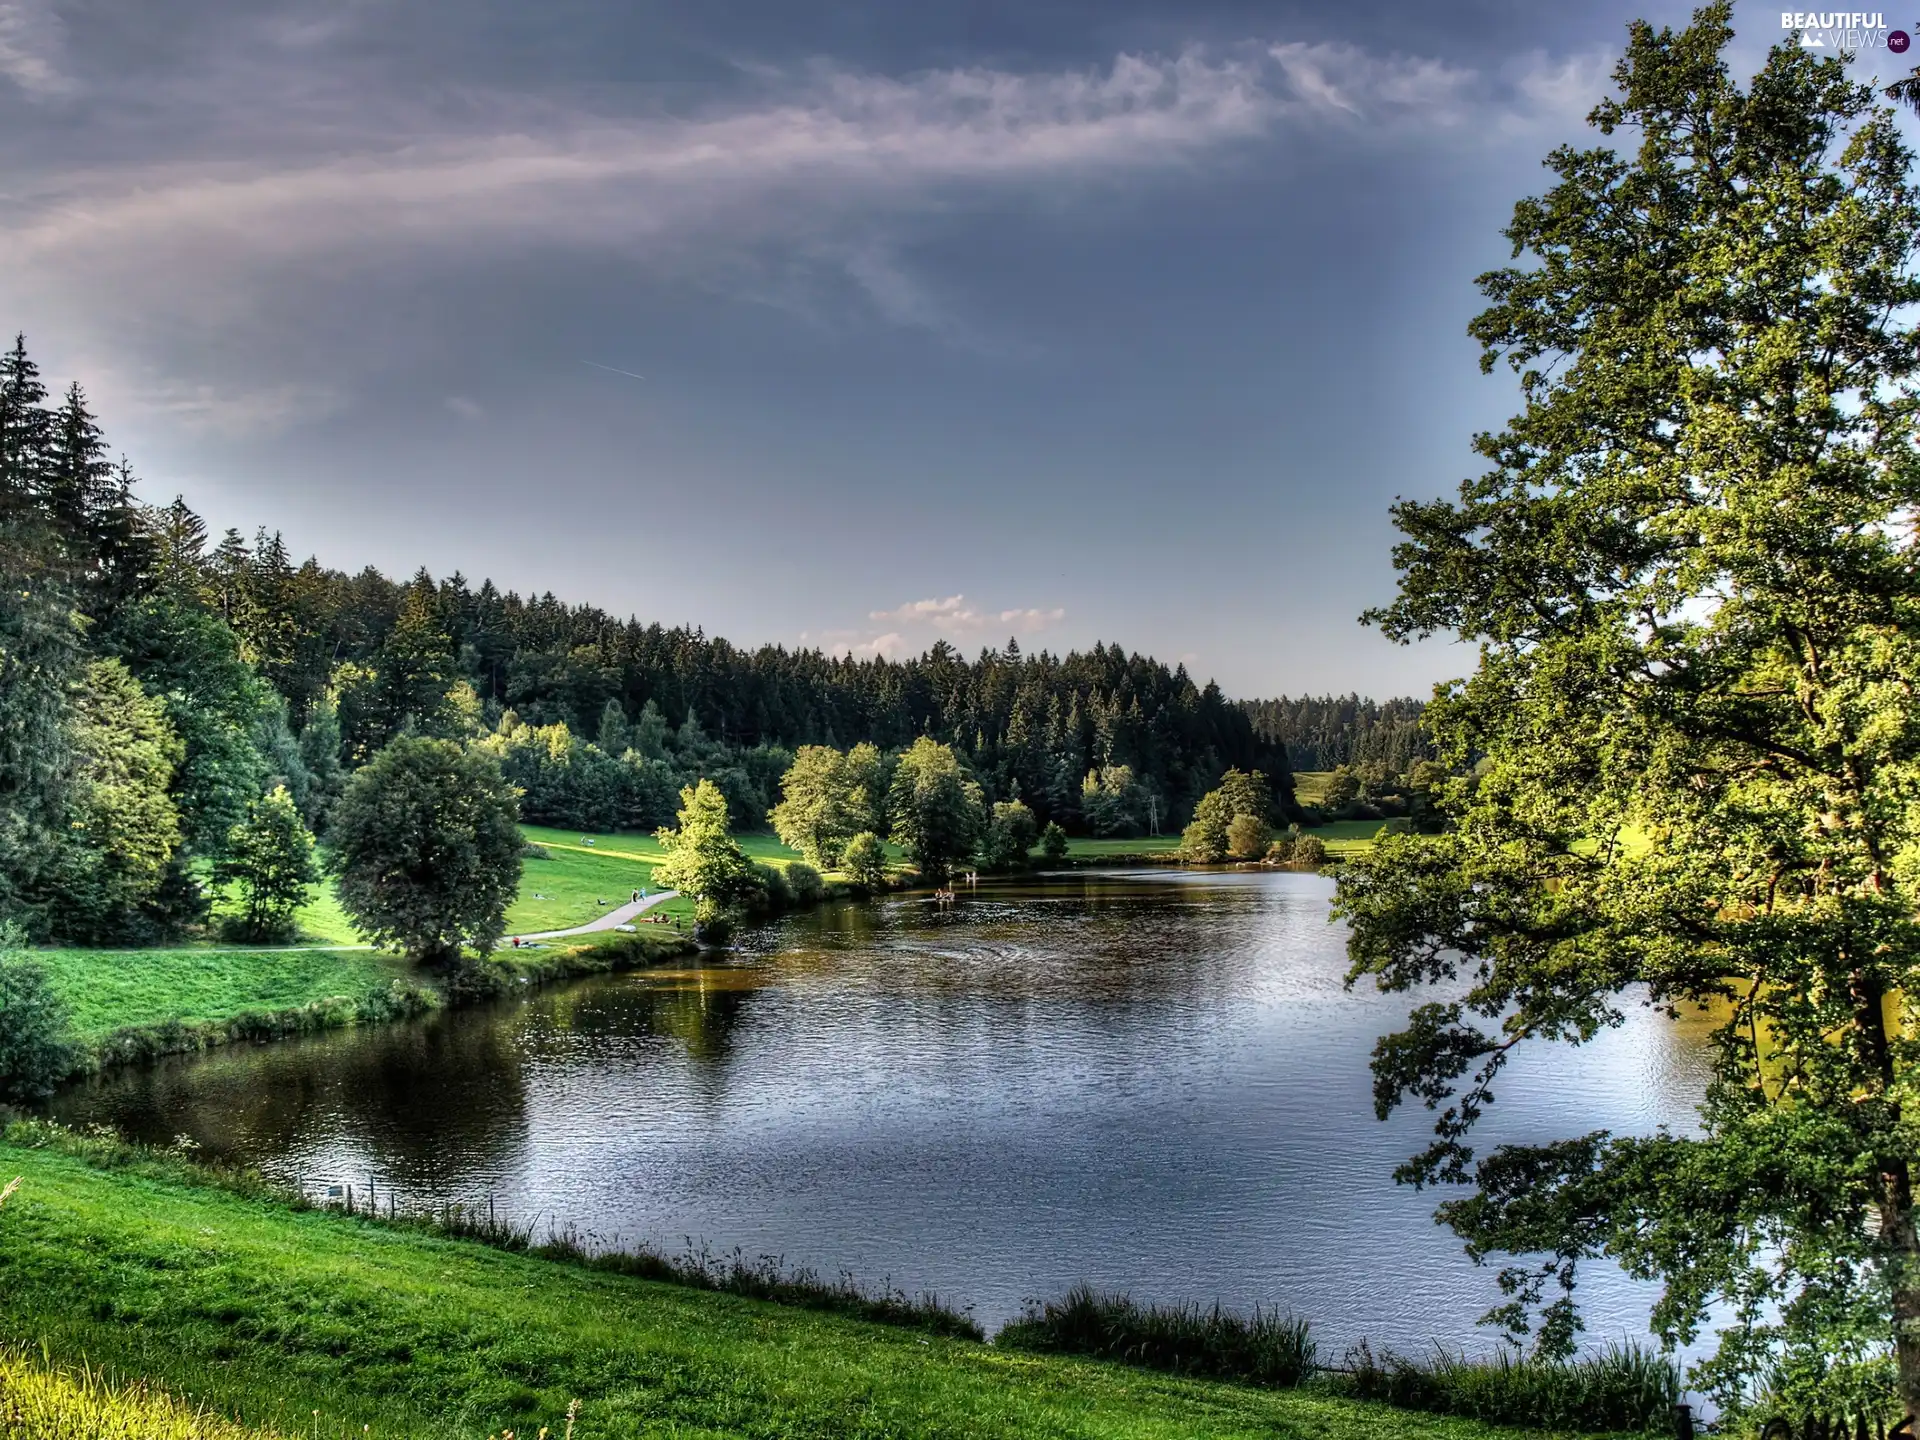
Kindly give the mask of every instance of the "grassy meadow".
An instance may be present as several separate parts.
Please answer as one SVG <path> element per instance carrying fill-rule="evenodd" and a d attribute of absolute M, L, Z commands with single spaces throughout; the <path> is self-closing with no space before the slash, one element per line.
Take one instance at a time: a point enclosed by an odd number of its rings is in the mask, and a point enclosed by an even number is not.
<path fill-rule="evenodd" d="M 67 1005 L 75 1038 L 90 1042 L 124 1027 L 176 1023 L 196 1025 L 228 1020 L 244 1014 L 293 1009 L 331 998 L 360 996 L 406 977 L 411 967 L 403 959 L 365 949 L 243 950 L 204 948 L 115 951 L 60 948 L 37 951 L 36 956 Z"/>
<path fill-rule="evenodd" d="M 1483 1440 L 1504 1433 L 1469 1421 L 1401 1412 L 1326 1396 L 1185 1379 L 1075 1358 L 1036 1355 L 628 1276 L 206 1187 L 166 1162 L 99 1167 L 47 1149 L 0 1144 L 0 1172 L 24 1181 L 0 1218 L 0 1339 L 24 1348 L 41 1375 L 86 1361 L 95 1377 L 138 1379 L 194 1408 L 286 1436 L 448 1439 L 563 1429 L 569 1402 L 579 1401 L 575 1440 L 646 1436 L 717 1437 L 1124 1437 L 1129 1440 L 1369 1439 L 1384 1432 L 1419 1440 Z M 0 1385 L 45 1383 L 1 1367 Z"/>

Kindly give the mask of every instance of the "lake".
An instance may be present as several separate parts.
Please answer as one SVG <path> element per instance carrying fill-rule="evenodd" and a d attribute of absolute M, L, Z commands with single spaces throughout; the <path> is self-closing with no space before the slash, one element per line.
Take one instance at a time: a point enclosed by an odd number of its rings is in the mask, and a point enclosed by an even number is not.
<path fill-rule="evenodd" d="M 472 1202 L 603 1245 L 643 1243 L 674 1253 L 692 1242 L 939 1295 L 993 1328 L 1034 1298 L 1086 1281 L 1153 1300 L 1279 1306 L 1312 1319 L 1328 1359 L 1360 1336 L 1398 1347 L 1490 1345 L 1473 1321 L 1498 1300 L 1492 1268 L 1475 1268 L 1430 1217 L 1436 1197 L 1393 1185 L 1391 1169 L 1422 1144 L 1431 1117 L 1418 1109 L 1374 1119 L 1367 1061 L 1374 1039 L 1406 1013 L 1407 999 L 1343 989 L 1343 933 L 1327 920 L 1332 883 L 1316 874 L 1085 872 L 967 890 L 949 915 L 917 896 L 823 907 L 744 936 L 738 948 L 682 969 L 604 977 L 404 1025 L 226 1050 L 119 1072 L 60 1096 L 56 1116 L 71 1124 L 105 1122 L 151 1142 L 188 1134 L 210 1159 L 248 1163 L 318 1194 L 346 1182 L 419 1202 Z M 1707 1068 L 1703 1029 L 1630 1006 L 1626 1022 L 1589 1047 L 1523 1054 L 1484 1123 L 1489 1141 L 1690 1127 Z M 1582 1289 L 1590 1340 L 1642 1334 L 1650 1292 L 1604 1267 L 1589 1267 Z"/>

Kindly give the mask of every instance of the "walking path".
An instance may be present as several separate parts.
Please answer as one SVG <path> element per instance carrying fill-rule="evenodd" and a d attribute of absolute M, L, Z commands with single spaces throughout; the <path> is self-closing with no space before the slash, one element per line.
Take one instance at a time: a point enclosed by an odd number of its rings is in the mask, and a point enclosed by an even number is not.
<path fill-rule="evenodd" d="M 522 941 L 555 939 L 616 929 L 648 909 L 675 897 L 678 891 L 666 890 L 650 895 L 642 900 L 615 907 L 596 919 L 580 926 L 543 932 L 520 932 L 517 938 Z M 514 936 L 510 935 L 504 938 L 509 949 Z"/>

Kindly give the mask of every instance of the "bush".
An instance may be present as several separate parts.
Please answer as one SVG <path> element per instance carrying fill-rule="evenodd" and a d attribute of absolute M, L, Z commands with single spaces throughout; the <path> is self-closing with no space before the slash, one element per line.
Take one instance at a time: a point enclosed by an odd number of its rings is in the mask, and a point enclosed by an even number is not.
<path fill-rule="evenodd" d="M 815 867 L 802 861 L 789 863 L 785 870 L 785 883 L 795 905 L 811 905 L 821 900 L 825 892 L 825 882 L 821 874 Z"/>
<path fill-rule="evenodd" d="M 1048 863 L 1057 864 L 1064 860 L 1068 852 L 1069 844 L 1066 832 L 1057 822 L 1049 821 L 1042 831 L 1040 837 L 1040 846 L 1041 854 Z"/>
<path fill-rule="evenodd" d="M 850 840 L 842 857 L 842 865 L 845 873 L 854 884 L 870 892 L 876 892 L 886 888 L 888 871 L 884 845 L 873 831 L 862 831 Z"/>
<path fill-rule="evenodd" d="M 1227 853 L 1235 859 L 1250 860 L 1261 857 L 1272 842 L 1272 830 L 1264 819 L 1256 815 L 1242 814 L 1234 816 L 1227 828 Z"/>
<path fill-rule="evenodd" d="M 67 1009 L 52 988 L 45 971 L 21 949 L 17 931 L 0 931 L 0 1103 L 22 1104 L 46 1098 L 77 1065 L 80 1052 L 67 1038 Z"/>
<path fill-rule="evenodd" d="M 1307 1321 L 1257 1310 L 1251 1318 L 1196 1306 L 1157 1307 L 1140 1305 L 1125 1295 L 1104 1295 L 1084 1285 L 1073 1288 L 1063 1301 L 1045 1303 L 999 1331 L 995 1345 L 1032 1352 L 1081 1354 L 1178 1374 L 1213 1377 L 1274 1388 L 1294 1387 L 1315 1367 L 1316 1349 Z"/>
<path fill-rule="evenodd" d="M 1291 848 L 1291 863 L 1299 867 L 1318 869 L 1327 864 L 1328 854 L 1325 844 L 1319 837 L 1309 834 L 1302 834 L 1294 839 Z"/>
<path fill-rule="evenodd" d="M 752 866 L 753 879 L 763 899 L 759 907 L 775 913 L 792 907 L 794 896 L 786 875 L 780 867 L 762 862 L 755 862 Z"/>
<path fill-rule="evenodd" d="M 1266 858 L 1271 864 L 1286 864 L 1292 861 L 1294 853 L 1296 836 L 1290 834 L 1285 834 L 1274 840 L 1267 850 Z"/>

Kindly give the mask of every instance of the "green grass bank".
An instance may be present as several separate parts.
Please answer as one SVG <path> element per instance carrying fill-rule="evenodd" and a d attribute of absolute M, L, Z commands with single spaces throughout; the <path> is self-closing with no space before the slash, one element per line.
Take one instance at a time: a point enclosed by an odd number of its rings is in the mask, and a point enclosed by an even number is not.
<path fill-rule="evenodd" d="M 1096 1362 L 1028 1354 L 636 1278 L 291 1205 L 268 1194 L 246 1195 L 196 1182 L 187 1168 L 164 1161 L 118 1161 L 101 1145 L 106 1169 L 52 1150 L 0 1143 L 0 1172 L 24 1179 L 0 1220 L 0 1336 L 61 1367 L 86 1362 L 113 1380 L 143 1380 L 192 1406 L 289 1436 L 469 1437 L 561 1427 L 570 1400 L 580 1401 L 576 1437 L 902 1437 L 1124 1437 L 1128 1440 L 1224 1440 L 1230 1437 L 1368 1440 L 1385 1433 L 1417 1440 L 1487 1440 L 1513 1431 L 1322 1396 L 1186 1380 Z"/>

